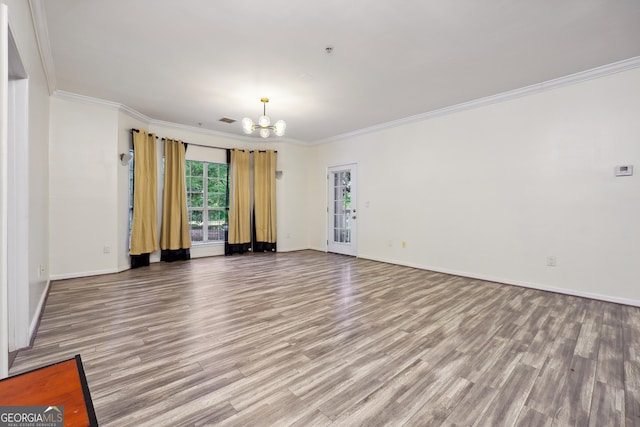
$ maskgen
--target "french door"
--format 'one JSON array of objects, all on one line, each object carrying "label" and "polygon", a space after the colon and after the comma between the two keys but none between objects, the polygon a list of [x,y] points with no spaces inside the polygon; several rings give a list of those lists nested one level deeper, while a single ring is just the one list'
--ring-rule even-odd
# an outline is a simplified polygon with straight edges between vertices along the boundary
[{"label": "french door", "polygon": [[327,243],[329,252],[353,256],[357,256],[357,213],[356,209],[357,191],[356,183],[357,171],[357,164],[349,164],[349,165],[330,167],[328,171],[328,239]]}]

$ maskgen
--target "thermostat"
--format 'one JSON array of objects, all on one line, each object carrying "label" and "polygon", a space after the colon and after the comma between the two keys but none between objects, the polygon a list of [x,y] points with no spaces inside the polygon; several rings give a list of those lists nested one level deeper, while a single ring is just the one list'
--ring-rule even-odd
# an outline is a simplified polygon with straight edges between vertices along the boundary
[{"label": "thermostat", "polygon": [[619,166],[615,166],[615,176],[632,176],[633,174],[633,166],[631,165],[623,165]]}]

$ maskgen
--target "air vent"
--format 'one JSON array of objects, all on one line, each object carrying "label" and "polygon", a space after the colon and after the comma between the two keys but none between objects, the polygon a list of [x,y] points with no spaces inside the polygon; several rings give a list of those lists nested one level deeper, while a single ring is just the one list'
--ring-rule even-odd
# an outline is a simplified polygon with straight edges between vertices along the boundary
[{"label": "air vent", "polygon": [[224,117],[220,119],[219,120],[219,121],[230,124],[236,122],[236,121],[237,120],[225,117]]}]

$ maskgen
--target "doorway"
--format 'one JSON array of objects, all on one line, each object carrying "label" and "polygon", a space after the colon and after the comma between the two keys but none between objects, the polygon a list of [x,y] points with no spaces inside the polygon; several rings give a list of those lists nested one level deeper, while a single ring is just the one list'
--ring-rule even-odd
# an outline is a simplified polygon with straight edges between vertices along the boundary
[{"label": "doorway", "polygon": [[330,167],[328,171],[328,210],[328,239],[327,244],[329,252],[353,256],[357,256],[357,164],[349,164],[347,165]]}]

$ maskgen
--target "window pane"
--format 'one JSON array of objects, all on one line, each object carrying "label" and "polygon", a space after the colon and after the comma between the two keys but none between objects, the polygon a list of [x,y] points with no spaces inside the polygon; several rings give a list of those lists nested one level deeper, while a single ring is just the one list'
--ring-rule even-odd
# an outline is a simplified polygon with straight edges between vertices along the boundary
[{"label": "window pane", "polygon": [[213,163],[209,163],[208,166],[208,174],[209,178],[212,178],[217,179],[219,176],[219,168],[218,164]]},{"label": "window pane", "polygon": [[226,206],[226,195],[224,194],[214,193],[210,193],[208,199],[209,207],[221,208],[225,208]]},{"label": "window pane", "polygon": [[199,242],[203,241],[203,210],[189,210],[189,224],[190,230],[191,240],[195,242]]},{"label": "window pane", "polygon": [[222,241],[226,240],[227,223],[226,218],[226,211],[214,210],[209,210],[208,215],[209,220],[208,227],[208,240],[213,241]]},{"label": "window pane", "polygon": [[201,177],[192,177],[187,180],[187,188],[192,192],[202,192],[204,187],[203,186],[203,178]]},{"label": "window pane", "polygon": [[188,193],[187,196],[187,207],[203,207],[203,202],[204,198],[203,193]]},{"label": "window pane", "polygon": [[351,179],[350,174],[350,172],[346,171],[348,172],[344,172],[343,177],[343,185],[348,186],[350,186]]},{"label": "window pane", "polygon": [[350,227],[351,217],[351,196],[350,192],[351,180],[351,175],[349,171],[340,171],[332,174],[333,178],[333,210],[334,216],[333,220],[334,236],[334,241],[341,243],[349,243],[351,239]]},{"label": "window pane", "polygon": [[129,154],[131,155],[131,159],[129,162],[129,224],[128,231],[130,236],[132,228],[133,211],[134,191],[134,154],[133,150],[129,150]]},{"label": "window pane", "polygon": [[189,176],[203,176],[204,169],[203,166],[203,162],[188,160],[187,163],[187,169],[186,174]]}]

